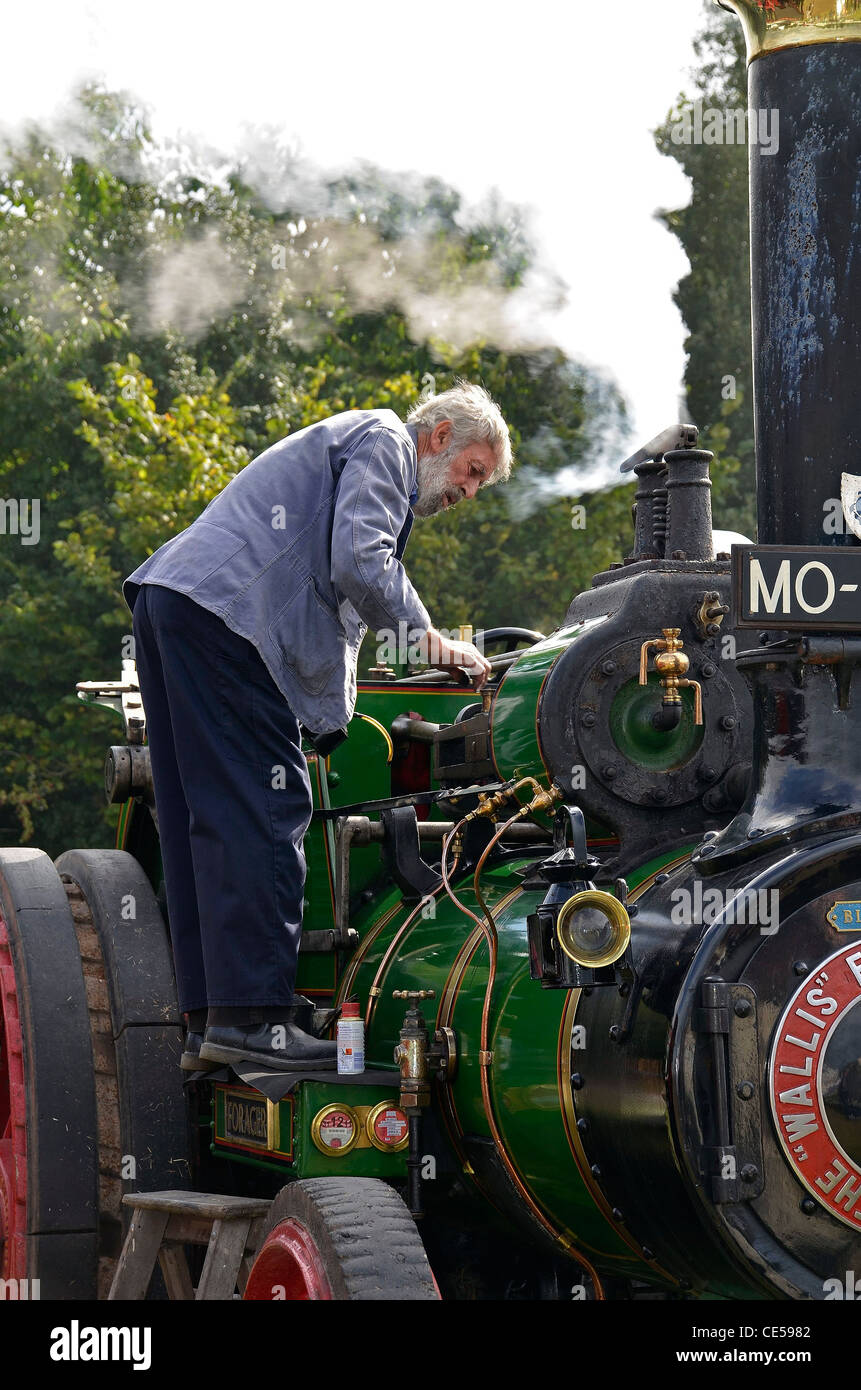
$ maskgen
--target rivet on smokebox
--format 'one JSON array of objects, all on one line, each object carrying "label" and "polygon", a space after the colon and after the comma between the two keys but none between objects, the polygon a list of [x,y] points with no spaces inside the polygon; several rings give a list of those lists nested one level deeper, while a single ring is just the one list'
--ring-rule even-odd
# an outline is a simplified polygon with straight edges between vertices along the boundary
[{"label": "rivet on smokebox", "polygon": [[738,1018],[747,1018],[752,1010],[752,1006],[749,1000],[741,998],[735,1001],[734,1008],[734,1012]]}]

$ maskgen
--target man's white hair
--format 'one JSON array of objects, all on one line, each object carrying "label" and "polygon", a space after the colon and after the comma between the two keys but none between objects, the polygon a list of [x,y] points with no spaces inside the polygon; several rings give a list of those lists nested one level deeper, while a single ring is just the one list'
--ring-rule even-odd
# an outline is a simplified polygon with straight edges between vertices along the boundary
[{"label": "man's white hair", "polygon": [[512,463],[512,453],[508,429],[499,408],[490,395],[481,386],[458,378],[454,387],[420,402],[408,413],[407,422],[416,426],[420,432],[430,432],[441,422],[450,421],[452,425],[452,443],[462,449],[474,443],[483,442],[490,444],[497,460],[496,466],[482,487],[509,479]]}]

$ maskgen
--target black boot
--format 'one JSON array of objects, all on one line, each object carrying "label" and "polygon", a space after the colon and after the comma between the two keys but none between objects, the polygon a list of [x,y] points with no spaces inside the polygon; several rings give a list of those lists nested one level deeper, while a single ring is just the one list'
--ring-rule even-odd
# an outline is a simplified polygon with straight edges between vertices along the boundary
[{"label": "black boot", "polygon": [[284,1008],[282,1021],[235,1025],[216,1023],[207,1025],[199,1056],[205,1061],[224,1064],[244,1060],[286,1071],[300,1071],[337,1070],[337,1043],[315,1038],[299,1027],[293,1018],[301,1009]]},{"label": "black boot", "polygon": [[217,1064],[200,1058],[200,1054],[203,1038],[202,1032],[195,1032],[189,1031],[186,1035],[180,1065],[184,1071],[193,1072],[207,1072],[219,1069]]}]

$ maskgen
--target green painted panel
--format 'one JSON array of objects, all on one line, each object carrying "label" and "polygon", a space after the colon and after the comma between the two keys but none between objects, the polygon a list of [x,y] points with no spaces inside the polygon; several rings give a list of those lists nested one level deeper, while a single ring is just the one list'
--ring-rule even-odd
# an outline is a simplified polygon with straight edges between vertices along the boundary
[{"label": "green painted panel", "polygon": [[[406,1175],[406,1149],[391,1153],[382,1152],[366,1141],[366,1126],[367,1112],[381,1102],[398,1104],[398,1073],[393,1070],[391,1087],[347,1085],[339,1085],[335,1078],[322,1082],[305,1082],[298,1088],[295,1133],[296,1153],[295,1160],[296,1176],[302,1178],[339,1175],[403,1179]],[[322,1153],[312,1139],[312,1126],[315,1118],[326,1106],[349,1107],[358,1118],[362,1144],[340,1155],[335,1151]]]}]

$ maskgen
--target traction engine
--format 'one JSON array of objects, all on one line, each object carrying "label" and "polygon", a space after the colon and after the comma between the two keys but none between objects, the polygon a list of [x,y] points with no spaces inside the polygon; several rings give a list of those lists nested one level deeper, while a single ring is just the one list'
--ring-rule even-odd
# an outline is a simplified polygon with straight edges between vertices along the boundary
[{"label": "traction engine", "polygon": [[0,985],[4,1025],[0,1082],[0,1232],[3,1278],[40,1279],[43,1299],[107,1297],[129,1219],[123,1193],[186,1189],[273,1199],[238,1287],[248,1299],[679,1299],[825,1299],[830,1281],[861,1265],[861,615],[861,549],[853,532],[823,535],[823,506],[841,494],[841,466],[861,445],[856,383],[861,359],[861,199],[855,196],[861,128],[846,117],[861,101],[861,24],[836,0],[805,22],[797,7],[731,0],[748,36],[752,108],[780,108],[782,143],[774,156],[751,155],[752,262],[759,541],[714,552],[708,454],[692,425],[674,425],[622,466],[637,482],[632,550],[574,599],[552,635],[507,628],[482,634],[494,674],[481,698],[449,673],[376,670],[360,685],[349,739],[326,758],[307,750],[316,808],[304,847],[309,871],[298,982],[306,1028],[324,1035],[346,1000],[358,1000],[366,1031],[366,1070],[359,1075],[280,1073],[243,1063],[185,1080],[143,709],[131,661],[117,683],[81,682],[78,695],[121,716],[125,737],[106,757],[106,797],[120,806],[116,849],[66,851],[54,863],[34,848],[0,851]]}]

